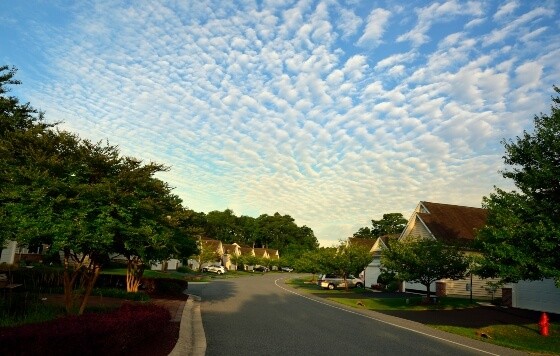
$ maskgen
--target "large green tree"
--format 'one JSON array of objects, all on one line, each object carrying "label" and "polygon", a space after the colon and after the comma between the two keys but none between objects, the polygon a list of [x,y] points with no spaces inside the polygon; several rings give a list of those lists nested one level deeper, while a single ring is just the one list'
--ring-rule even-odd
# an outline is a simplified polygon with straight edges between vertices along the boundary
[{"label": "large green tree", "polygon": [[94,143],[67,132],[56,130],[56,125],[46,124],[42,121],[42,116],[27,104],[21,105],[16,98],[6,96],[7,85],[20,83],[13,79],[16,70],[0,66],[0,223],[2,227],[1,240],[12,239],[24,245],[42,243],[50,245],[50,250],[57,254],[61,251],[63,256],[65,301],[67,312],[73,312],[78,290],[82,290],[78,313],[82,314],[106,256],[113,252],[127,253],[128,257],[134,255],[144,261],[154,258],[163,258],[170,255],[170,246],[176,252],[189,244],[170,244],[169,241],[179,241],[182,236],[176,227],[175,212],[180,209],[180,200],[171,194],[168,185],[152,177],[163,168],[155,164],[141,165],[139,160],[121,157],[117,147],[108,144]]},{"label": "large green tree", "polygon": [[112,250],[126,257],[127,261],[127,292],[137,292],[143,275],[144,269],[154,262],[158,261],[162,262],[173,257],[178,258],[187,257],[196,252],[196,245],[194,237],[189,232],[184,222],[191,216],[182,206],[179,198],[171,193],[171,189],[168,184],[154,177],[157,173],[168,170],[165,166],[154,163],[144,165],[137,159],[126,157],[123,161],[118,177],[114,180],[111,199],[111,203],[114,208],[112,212],[114,223],[112,227],[114,235]]},{"label": "large green tree", "polygon": [[[494,193],[483,199],[483,207],[488,210],[487,225],[479,231],[477,241],[485,256],[477,273],[487,277],[499,277],[506,282],[513,282],[521,280],[539,280],[545,278],[554,278],[560,285],[560,97],[552,97],[551,115],[542,114],[534,118],[534,132],[525,132],[514,140],[502,141],[505,147],[504,162],[509,168],[502,172],[504,177],[512,180],[517,189],[513,191],[506,191],[496,188]],[[560,89],[554,85],[554,91],[560,95]]]},{"label": "large green tree", "polygon": [[388,213],[383,215],[381,220],[372,220],[372,227],[371,231],[373,236],[380,237],[385,235],[400,234],[403,230],[408,222],[401,213]]},{"label": "large green tree", "polygon": [[382,219],[377,220],[373,219],[371,220],[372,224],[372,227],[361,227],[357,232],[353,233],[353,238],[366,238],[375,239],[382,236],[389,235],[400,234],[406,226],[407,221],[401,213],[386,213],[388,214],[383,214]]},{"label": "large green tree", "polygon": [[440,279],[446,278],[455,280],[464,278],[469,266],[469,260],[457,247],[446,245],[437,241],[417,238],[419,239],[403,241],[394,241],[389,248],[384,250],[381,259],[382,272],[396,275],[399,280],[420,283],[426,287],[426,294],[429,301],[430,299],[430,284]]}]

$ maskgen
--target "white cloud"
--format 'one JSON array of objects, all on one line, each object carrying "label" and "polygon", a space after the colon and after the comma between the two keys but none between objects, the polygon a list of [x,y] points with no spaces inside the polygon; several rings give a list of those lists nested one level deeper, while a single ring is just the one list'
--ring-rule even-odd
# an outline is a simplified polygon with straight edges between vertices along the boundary
[{"label": "white cloud", "polygon": [[478,16],[483,13],[480,7],[476,2],[459,3],[455,0],[451,0],[443,3],[435,3],[423,8],[416,8],[417,20],[416,26],[408,32],[401,35],[397,38],[397,42],[409,41],[416,47],[428,42],[430,39],[427,34],[435,22],[448,22],[459,15],[464,16],[468,15],[473,16]]},{"label": "white cloud", "polygon": [[366,27],[363,34],[357,42],[359,46],[375,47],[381,43],[384,32],[385,32],[387,23],[391,14],[389,11],[381,8],[377,8],[372,11],[368,17]]},{"label": "white cloud", "polygon": [[494,20],[500,20],[507,16],[512,14],[519,6],[519,2],[516,0],[512,0],[514,1],[509,1],[501,5],[493,16]]},{"label": "white cloud", "polygon": [[[129,4],[125,9],[110,1],[75,6],[76,16],[67,15],[68,26],[52,27],[40,22],[32,26],[23,26],[20,33],[41,51],[34,57],[46,62],[19,69],[31,78],[23,84],[28,101],[47,112],[47,119],[64,120],[64,127],[92,140],[108,139],[126,154],[171,165],[173,170],[162,175],[192,209],[205,212],[233,207],[237,214],[289,213],[299,225],[309,225],[324,244],[334,243],[387,212],[403,212],[407,217],[420,199],[476,206],[495,184],[501,186],[497,171],[502,165],[500,139],[517,135],[530,125],[533,114],[547,110],[551,85],[557,76],[560,39],[552,30],[558,9],[529,8],[523,4],[503,18],[509,22],[498,29],[478,2],[441,1],[409,12],[410,4],[399,3],[384,11],[367,2],[350,5],[327,2],[168,2]],[[400,42],[393,46],[378,46],[400,35]],[[419,46],[430,39],[434,46]],[[43,28],[53,28],[46,37]]]}]

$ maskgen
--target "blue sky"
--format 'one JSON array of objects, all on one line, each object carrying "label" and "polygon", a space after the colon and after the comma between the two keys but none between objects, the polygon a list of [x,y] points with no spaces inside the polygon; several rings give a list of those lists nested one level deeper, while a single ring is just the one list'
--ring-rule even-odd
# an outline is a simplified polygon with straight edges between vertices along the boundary
[{"label": "blue sky", "polygon": [[298,225],[310,226],[324,247],[338,242],[385,213],[402,212],[407,218],[420,200],[480,207],[482,198],[496,186],[511,188],[498,172],[503,166],[503,138],[512,138],[531,128],[534,115],[549,110],[553,84],[559,85],[560,61],[559,1],[285,1],[41,1],[4,0],[0,2],[0,64],[16,65],[22,85],[12,93],[46,112],[47,121],[63,121],[62,127],[90,140],[106,140],[119,146],[123,154],[172,166],[161,178],[170,183],[188,208],[203,212],[231,208],[237,215],[290,214]]}]

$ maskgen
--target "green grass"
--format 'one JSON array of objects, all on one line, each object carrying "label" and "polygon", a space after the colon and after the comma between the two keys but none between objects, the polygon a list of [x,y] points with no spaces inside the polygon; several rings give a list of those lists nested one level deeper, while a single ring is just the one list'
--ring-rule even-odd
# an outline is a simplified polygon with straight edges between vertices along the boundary
[{"label": "green grass", "polygon": [[[308,278],[287,280],[286,282],[297,289],[307,293],[324,296],[328,294],[328,299],[344,305],[356,308],[372,310],[381,312],[386,311],[396,311],[409,310],[413,311],[434,310],[462,309],[477,306],[468,299],[445,297],[447,298],[439,298],[438,303],[434,305],[427,305],[422,303],[422,297],[406,298],[402,297],[388,298],[375,298],[375,292],[353,289],[349,291],[341,290],[328,291],[316,285]],[[560,354],[560,324],[556,323],[550,325],[549,337],[540,336],[537,322],[533,324],[517,325],[494,325],[477,328],[462,327],[443,325],[428,325],[428,326],[448,332],[510,348],[531,352],[550,354]]]},{"label": "green grass", "polygon": [[437,329],[479,340],[515,349],[532,352],[552,354],[560,354],[560,325],[555,323],[550,326],[548,338],[539,334],[539,328],[537,324],[512,325],[490,325],[479,329],[442,325],[428,325]]},{"label": "green grass", "polygon": [[63,307],[35,304],[35,305],[27,307],[24,314],[13,314],[3,310],[0,314],[0,327],[12,327],[27,324],[38,323],[48,321],[64,315],[66,314]]},{"label": "green grass", "polygon": [[142,292],[138,292],[136,293],[132,292],[128,292],[124,289],[114,288],[94,288],[91,295],[97,296],[123,299],[137,301],[147,301],[151,299],[146,293]]}]

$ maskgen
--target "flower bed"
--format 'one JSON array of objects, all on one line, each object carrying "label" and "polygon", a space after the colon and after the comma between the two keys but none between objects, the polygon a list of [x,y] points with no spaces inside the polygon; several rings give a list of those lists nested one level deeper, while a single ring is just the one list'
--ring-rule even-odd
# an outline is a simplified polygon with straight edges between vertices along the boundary
[{"label": "flower bed", "polygon": [[121,355],[134,348],[140,343],[152,338],[156,339],[168,324],[171,317],[167,309],[150,304],[125,303],[121,308],[109,313],[97,314],[93,313],[80,316],[69,316],[42,323],[25,325],[13,328],[0,328],[0,354],[34,355],[55,353],[59,355],[73,354],[88,355]]}]

